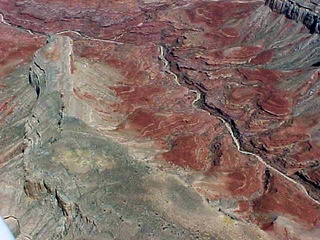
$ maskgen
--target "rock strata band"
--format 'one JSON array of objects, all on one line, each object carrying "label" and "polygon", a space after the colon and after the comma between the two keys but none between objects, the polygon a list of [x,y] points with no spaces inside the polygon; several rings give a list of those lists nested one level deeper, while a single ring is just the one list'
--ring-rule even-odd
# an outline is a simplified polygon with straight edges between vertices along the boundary
[{"label": "rock strata band", "polygon": [[[292,1],[282,0],[265,0],[265,5],[269,6],[272,10],[280,14],[282,14],[289,18],[301,23],[302,23],[309,29],[311,33],[316,33],[320,34],[320,19],[319,14],[304,6],[302,6],[296,2]],[[317,4],[316,4],[315,8],[319,5]]]}]

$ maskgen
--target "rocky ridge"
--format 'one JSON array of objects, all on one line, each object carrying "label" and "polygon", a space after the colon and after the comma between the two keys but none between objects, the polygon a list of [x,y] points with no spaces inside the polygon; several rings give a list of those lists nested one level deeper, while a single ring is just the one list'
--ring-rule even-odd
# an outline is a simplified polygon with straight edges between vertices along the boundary
[{"label": "rocky ridge", "polygon": [[[18,239],[47,237],[69,239],[85,239],[89,238],[102,239],[125,238],[140,239],[144,237],[164,239],[171,237],[178,239],[226,239],[241,238],[244,234],[256,238],[269,239],[262,231],[249,224],[236,222],[210,206],[193,190],[189,188],[183,180],[170,173],[162,173],[148,165],[135,162],[123,147],[106,137],[99,136],[97,132],[84,124],[78,117],[73,116],[72,110],[74,106],[68,91],[72,82],[71,74],[77,75],[77,68],[71,68],[74,63],[72,57],[72,39],[64,36],[51,36],[45,46],[36,52],[29,72],[29,81],[34,90],[36,101],[26,120],[25,129],[26,145],[23,158],[13,163],[17,171],[23,171],[24,180],[23,188],[15,188],[15,196],[25,205],[22,210],[11,204],[8,210],[15,212],[12,216],[18,220],[18,229],[14,232]],[[20,176],[17,172],[5,181]],[[46,213],[39,217],[34,216],[39,211]],[[4,199],[4,207],[11,200],[9,199]],[[196,214],[195,222],[189,215]],[[218,223],[227,219],[228,223],[223,224]],[[208,221],[211,225],[202,225]],[[13,165],[9,164],[7,170]],[[31,220],[36,217],[37,221]],[[159,199],[157,192],[161,195]],[[191,206],[196,203],[196,207]],[[105,196],[108,200],[104,201]]]},{"label": "rocky ridge", "polygon": [[[18,238],[44,238],[151,239],[229,239],[263,239],[316,239],[318,235],[319,215],[318,195],[319,147],[318,63],[319,49],[319,35],[309,33],[304,26],[273,12],[260,1],[240,2],[235,1],[201,2],[151,2],[133,1],[124,5],[118,1],[104,3],[92,2],[84,5],[80,2],[66,4],[58,0],[49,4],[45,1],[18,1],[0,5],[3,16],[1,28],[6,34],[0,36],[4,59],[1,63],[1,124],[2,164],[1,179],[5,187],[1,194],[1,213],[11,224]],[[46,34],[53,33],[46,44]],[[55,5],[53,12],[45,10]]]}]

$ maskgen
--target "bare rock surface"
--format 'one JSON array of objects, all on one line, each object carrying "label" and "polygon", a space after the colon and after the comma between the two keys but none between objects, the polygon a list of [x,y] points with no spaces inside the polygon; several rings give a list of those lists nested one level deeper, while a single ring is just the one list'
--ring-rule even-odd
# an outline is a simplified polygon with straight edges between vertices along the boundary
[{"label": "bare rock surface", "polygon": [[0,2],[1,21],[0,50],[3,56],[0,60],[0,178],[2,186],[0,194],[0,212],[18,239],[317,239],[320,233],[320,162],[319,54],[320,48],[317,20],[318,2],[298,1],[289,3],[312,12],[312,29],[304,19],[308,17],[300,9],[296,18],[283,13],[283,2],[277,1],[112,1],[69,1],[20,0]]}]

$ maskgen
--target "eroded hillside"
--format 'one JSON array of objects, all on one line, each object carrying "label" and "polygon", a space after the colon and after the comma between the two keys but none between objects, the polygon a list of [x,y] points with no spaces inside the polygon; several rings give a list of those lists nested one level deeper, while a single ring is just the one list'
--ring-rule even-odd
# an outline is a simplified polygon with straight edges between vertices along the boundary
[{"label": "eroded hillside", "polygon": [[318,2],[256,1],[83,1],[9,0],[0,2],[1,21],[0,98],[0,159],[1,201],[0,212],[18,239],[288,239],[317,239],[320,233],[320,150],[319,61]]}]

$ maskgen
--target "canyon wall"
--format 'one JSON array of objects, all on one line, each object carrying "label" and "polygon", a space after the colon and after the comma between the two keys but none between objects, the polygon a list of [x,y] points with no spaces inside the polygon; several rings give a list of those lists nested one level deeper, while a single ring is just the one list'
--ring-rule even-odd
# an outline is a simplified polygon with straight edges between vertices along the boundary
[{"label": "canyon wall", "polygon": [[273,0],[266,0],[265,3],[268,6],[274,11],[280,14],[282,14],[291,19],[304,24],[309,30],[310,28],[311,33],[320,33],[320,18],[319,14],[320,6],[320,2],[316,0],[306,1],[301,1]]},{"label": "canyon wall", "polygon": [[317,2],[261,1],[142,1],[138,0],[120,1],[2,0],[0,4],[0,92],[0,178],[2,186],[0,190],[0,212],[18,239],[279,239],[317,239],[320,233],[320,120],[320,103],[319,64],[320,46]]}]

